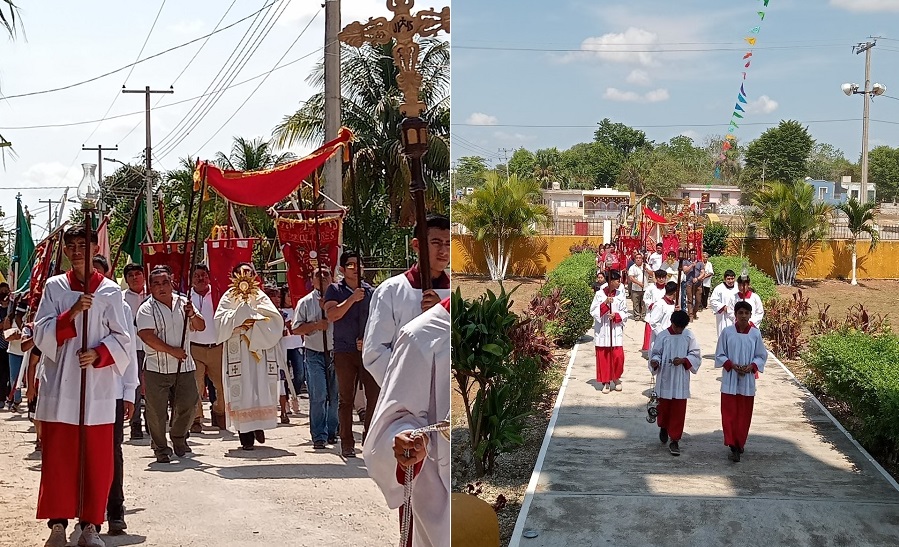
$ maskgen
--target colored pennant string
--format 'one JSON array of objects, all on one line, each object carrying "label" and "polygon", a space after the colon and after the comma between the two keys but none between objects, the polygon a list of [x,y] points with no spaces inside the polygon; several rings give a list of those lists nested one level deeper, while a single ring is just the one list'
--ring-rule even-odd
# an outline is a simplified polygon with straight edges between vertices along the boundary
[{"label": "colored pennant string", "polygon": [[744,116],[741,114],[735,111],[733,114],[733,117],[736,117],[742,119]]},{"label": "colored pennant string", "polygon": [[747,96],[746,91],[745,93],[744,85],[746,84],[741,84],[740,90],[740,94],[744,96],[744,97]]},{"label": "colored pennant string", "polygon": [[757,39],[753,37],[746,37],[745,40],[750,46],[755,46]]},{"label": "colored pennant string", "polygon": [[[744,66],[744,68],[749,68],[751,64],[751,60],[747,62]],[[745,75],[744,78],[745,80]]]},{"label": "colored pennant string", "polygon": [[765,12],[761,11],[757,12],[757,13],[759,16],[761,21],[764,21],[765,16]]},{"label": "colored pennant string", "polygon": [[751,52],[747,52],[743,57],[744,60],[750,58],[748,57],[752,57],[753,53]]},{"label": "colored pennant string", "polygon": [[760,31],[760,26],[755,26],[749,31],[754,34],[758,34]]},{"label": "colored pennant string", "polygon": [[738,101],[745,104],[747,103],[746,98],[742,95],[738,95]]},{"label": "colored pennant string", "polygon": [[738,103],[735,105],[735,109],[742,112],[745,112],[744,108]]}]

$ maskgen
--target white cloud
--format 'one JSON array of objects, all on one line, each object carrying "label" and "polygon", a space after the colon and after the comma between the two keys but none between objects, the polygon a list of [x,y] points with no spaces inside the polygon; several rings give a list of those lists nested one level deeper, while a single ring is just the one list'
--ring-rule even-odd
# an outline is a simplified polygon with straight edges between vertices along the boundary
[{"label": "white cloud", "polygon": [[625,91],[612,87],[608,87],[604,93],[603,98],[614,101],[621,102],[647,102],[649,103],[665,101],[669,99],[669,93],[667,89],[661,88],[654,90],[648,92],[644,95],[631,91]]},{"label": "white cloud", "polygon": [[205,22],[199,19],[196,19],[191,21],[183,20],[167,27],[167,30],[174,33],[184,35],[200,35],[202,31],[206,28]]},{"label": "white cloud", "polygon": [[[34,164],[21,174],[21,181],[31,183],[24,186],[60,186],[65,185],[66,175],[69,170],[67,166],[59,162],[43,162]],[[69,179],[69,183],[76,182],[75,179]],[[80,181],[80,172],[77,178]]]},{"label": "white cloud", "polygon": [[633,69],[626,78],[626,82],[631,84],[643,86],[647,86],[651,84],[651,80],[648,73],[646,71],[638,69]]},{"label": "white cloud", "polygon": [[893,0],[830,0],[830,5],[837,8],[841,8],[849,11],[858,12],[899,12],[899,1]]},{"label": "white cloud", "polygon": [[583,54],[593,56],[607,61],[645,66],[651,66],[656,63],[652,51],[656,49],[658,34],[640,28],[630,27],[622,33],[608,33],[598,37],[589,37],[582,42],[580,48]]},{"label": "white cloud", "polygon": [[693,140],[694,144],[699,143],[702,137],[699,132],[692,130],[686,130],[679,133],[679,136],[684,136],[689,138]]},{"label": "white cloud", "polygon": [[759,112],[765,114],[769,114],[775,111],[779,105],[777,101],[775,101],[766,95],[761,95],[758,99],[751,101],[747,104],[748,110],[752,112]]},{"label": "white cloud", "polygon": [[527,135],[520,133],[509,133],[502,131],[497,131],[492,134],[497,139],[505,141],[512,141],[520,143],[536,140],[536,136],[531,135]]},{"label": "white cloud", "polygon": [[488,126],[497,125],[498,121],[497,117],[479,112],[475,112],[470,115],[466,121],[466,123],[473,125]]}]

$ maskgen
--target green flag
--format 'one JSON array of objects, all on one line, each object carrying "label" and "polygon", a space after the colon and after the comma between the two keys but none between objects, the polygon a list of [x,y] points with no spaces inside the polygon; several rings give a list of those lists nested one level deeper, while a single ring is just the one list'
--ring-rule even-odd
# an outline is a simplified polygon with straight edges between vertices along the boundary
[{"label": "green flag", "polygon": [[138,204],[134,221],[129,232],[125,234],[122,244],[122,251],[129,255],[134,263],[142,265],[143,261],[142,253],[140,245],[146,238],[147,229],[146,208]]},{"label": "green flag", "polygon": [[31,232],[30,225],[22,210],[21,198],[17,195],[16,237],[14,251],[13,262],[15,270],[15,290],[20,291],[27,288],[30,277],[33,264],[35,247]]}]

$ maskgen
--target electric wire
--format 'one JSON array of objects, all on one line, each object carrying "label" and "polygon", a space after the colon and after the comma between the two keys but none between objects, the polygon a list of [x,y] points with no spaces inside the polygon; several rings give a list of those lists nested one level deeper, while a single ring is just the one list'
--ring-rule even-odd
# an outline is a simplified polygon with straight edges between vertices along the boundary
[{"label": "electric wire", "polygon": [[[198,156],[199,152],[234,118],[266,81],[268,76],[266,76],[257,85],[250,94],[228,119],[214,132],[212,136],[203,143],[191,157]],[[295,39],[275,64],[276,67],[286,56],[308,29],[322,11],[321,7],[313,16]],[[273,68],[269,75],[275,69]]]},{"label": "electric wire", "polygon": [[160,157],[164,157],[185,140],[221,99],[225,88],[233,82],[253,56],[270,32],[290,3],[290,0],[284,0],[280,7],[265,13],[269,18],[256,28],[251,36],[238,53],[238,57],[231,65],[222,79],[216,85],[221,89],[208,100],[203,100],[204,105],[199,107],[193,116],[183,118],[180,129],[172,130],[158,145]]}]

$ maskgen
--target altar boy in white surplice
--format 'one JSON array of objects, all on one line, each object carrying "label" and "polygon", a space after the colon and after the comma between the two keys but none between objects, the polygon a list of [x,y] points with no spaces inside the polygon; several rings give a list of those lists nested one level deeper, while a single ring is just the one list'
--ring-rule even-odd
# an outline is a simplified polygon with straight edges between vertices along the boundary
[{"label": "altar boy in white surplice", "polygon": [[255,441],[265,443],[264,429],[275,429],[278,420],[277,409],[279,401],[278,372],[286,364],[286,355],[281,349],[280,343],[283,333],[283,318],[280,311],[259,287],[253,266],[247,263],[240,263],[232,270],[232,278],[236,281],[221,298],[214,317],[218,343],[225,343],[223,354],[223,380],[225,408],[228,427],[233,427],[238,431],[242,448],[246,450],[253,450]]},{"label": "altar boy in white surplice", "polygon": [[[73,227],[64,232],[64,252],[72,265],[72,270],[47,280],[35,317],[34,342],[43,354],[36,417],[42,424],[41,437],[43,448],[37,519],[48,519],[51,533],[45,545],[49,547],[63,547],[66,543],[67,519],[77,517],[82,529],[78,545],[88,547],[103,547],[97,530],[104,521],[108,496],[113,478],[113,434],[117,400],[121,391],[120,378],[130,363],[131,343],[120,287],[92,268],[90,279],[84,280],[85,259],[98,253],[97,238],[94,232],[89,245],[83,227]],[[84,429],[86,447],[83,510],[78,515],[80,385],[82,368],[86,370]],[[83,314],[88,313],[87,350],[82,353]],[[86,282],[89,294],[83,294]]]},{"label": "altar boy in white surplice", "polygon": [[[439,433],[431,433],[414,439],[409,436],[412,430],[448,419],[450,405],[450,323],[449,302],[448,298],[402,327],[391,358],[363,450],[363,455],[370,475],[380,487],[390,508],[400,508],[403,502],[405,466],[412,465],[415,473],[411,503],[412,517],[411,547],[449,546],[450,530],[450,442]],[[404,457],[404,449],[410,449],[410,457]]]}]

